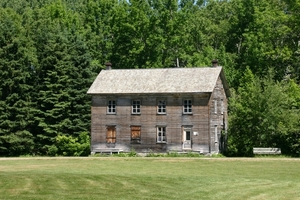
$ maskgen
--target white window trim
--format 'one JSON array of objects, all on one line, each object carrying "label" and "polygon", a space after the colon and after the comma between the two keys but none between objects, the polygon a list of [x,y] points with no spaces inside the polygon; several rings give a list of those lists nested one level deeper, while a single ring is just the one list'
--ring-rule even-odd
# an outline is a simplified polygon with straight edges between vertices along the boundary
[{"label": "white window trim", "polygon": [[214,127],[215,139],[215,143],[218,143],[218,127],[216,124]]},{"label": "white window trim", "polygon": [[[107,114],[116,114],[116,100],[108,100],[107,103]],[[115,111],[110,111],[111,108],[113,110]],[[114,106],[112,107],[110,108],[110,106]],[[112,103],[113,102],[115,103]]]},{"label": "white window trim", "polygon": [[[157,126],[156,131],[157,129],[156,133],[157,137],[156,138],[156,142],[159,143],[167,143],[166,132],[166,127],[164,126]],[[159,137],[162,137],[161,141],[160,139],[159,141]],[[161,136],[159,136],[159,133],[161,133]],[[159,130],[160,129],[162,130]]]},{"label": "white window trim", "polygon": [[224,102],[222,98],[221,100],[221,113],[223,116],[224,112]]},{"label": "white window trim", "polygon": [[[183,114],[192,114],[193,112],[193,103],[192,99],[184,99],[183,102]],[[186,106],[187,104],[187,109],[192,111],[189,112],[188,110],[186,113],[185,108],[185,102],[187,102]],[[189,106],[189,102],[190,100],[190,104]]]},{"label": "white window trim", "polygon": [[[157,114],[166,114],[167,110],[166,112],[166,100],[158,100],[157,103]],[[165,111],[160,112],[159,110],[159,106],[160,106],[164,107],[160,109],[165,110]],[[160,102],[164,102],[164,104],[160,105]]]},{"label": "white window trim", "polygon": [[[141,100],[135,99],[137,100],[132,100],[131,111],[132,114],[140,114],[141,112]],[[133,103],[136,102],[136,104]],[[139,108],[136,107],[139,106]],[[139,111],[136,110],[139,109]],[[137,103],[138,102],[140,103]],[[134,111],[135,110],[137,111]]]},{"label": "white window trim", "polygon": [[214,102],[214,113],[217,114],[217,99],[215,99]]},{"label": "white window trim", "polygon": [[[186,131],[190,132],[189,139],[188,141],[191,141],[192,139],[192,133],[193,135],[192,128],[190,127],[185,127],[184,130],[184,132],[188,132]],[[184,134],[184,138],[182,139],[187,140],[186,134]]]}]

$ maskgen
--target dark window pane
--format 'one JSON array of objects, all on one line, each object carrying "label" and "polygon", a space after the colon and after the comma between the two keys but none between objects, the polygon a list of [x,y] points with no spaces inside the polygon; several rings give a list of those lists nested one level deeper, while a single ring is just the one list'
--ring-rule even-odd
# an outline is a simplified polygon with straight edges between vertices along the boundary
[{"label": "dark window pane", "polygon": [[190,131],[186,131],[186,140],[190,140]]}]

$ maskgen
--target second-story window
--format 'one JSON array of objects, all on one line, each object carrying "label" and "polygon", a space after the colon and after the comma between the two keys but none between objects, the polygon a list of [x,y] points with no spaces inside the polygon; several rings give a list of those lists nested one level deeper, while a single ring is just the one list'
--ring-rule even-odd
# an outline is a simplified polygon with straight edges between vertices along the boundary
[{"label": "second-story window", "polygon": [[157,103],[157,113],[160,114],[166,114],[166,101],[164,100],[159,100]]},{"label": "second-story window", "polygon": [[140,100],[133,100],[132,103],[132,114],[140,114],[141,102]]},{"label": "second-story window", "polygon": [[224,102],[222,98],[221,100],[221,114],[225,113],[224,112]]},{"label": "second-story window", "polygon": [[218,102],[217,104],[217,99],[215,99],[214,102],[214,113],[217,114],[218,107],[217,106]]},{"label": "second-story window", "polygon": [[110,114],[115,114],[116,112],[116,101],[114,100],[109,100],[107,106],[107,113]]},{"label": "second-story window", "polygon": [[188,114],[192,113],[192,100],[188,99],[186,100],[184,100],[183,103],[183,112],[184,114]]}]

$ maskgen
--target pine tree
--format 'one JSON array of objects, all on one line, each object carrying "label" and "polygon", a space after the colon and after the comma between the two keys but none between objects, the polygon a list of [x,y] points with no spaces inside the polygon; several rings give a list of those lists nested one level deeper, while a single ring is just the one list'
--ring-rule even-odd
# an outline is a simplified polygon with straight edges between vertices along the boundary
[{"label": "pine tree", "polygon": [[89,107],[89,100],[86,92],[92,81],[92,74],[90,68],[91,57],[89,53],[83,35],[82,37],[80,27],[76,26],[78,19],[62,4],[52,4],[40,10],[39,19],[35,24],[37,33],[35,36],[36,48],[40,50],[38,53],[39,66],[37,68],[38,82],[36,86],[39,92],[36,96],[37,108],[38,113],[35,117],[37,129],[36,130],[36,143],[38,151],[42,154],[55,155],[55,142],[57,137],[61,135],[72,136],[77,137],[81,132],[88,131],[90,118]]},{"label": "pine tree", "polygon": [[21,17],[12,10],[8,8],[6,9],[0,8],[0,89],[1,87],[0,97],[0,155],[5,156],[13,156],[32,153],[31,152],[34,147],[34,140],[31,128],[33,123],[34,105],[31,95],[34,89],[34,71],[32,67],[36,62],[35,49],[31,40],[26,36],[25,31],[21,24]]}]

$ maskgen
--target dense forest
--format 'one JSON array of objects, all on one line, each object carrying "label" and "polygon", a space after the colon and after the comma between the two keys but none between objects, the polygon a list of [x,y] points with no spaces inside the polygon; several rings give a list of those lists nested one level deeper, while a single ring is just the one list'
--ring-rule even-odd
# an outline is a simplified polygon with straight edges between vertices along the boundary
[{"label": "dense forest", "polygon": [[299,85],[300,65],[300,0],[127,0],[0,0],[0,156],[39,155],[89,155],[90,97],[85,94],[97,74],[104,68],[103,64],[109,60],[115,68],[158,68],[211,66],[211,59],[217,59],[224,68],[227,80],[230,86],[232,95],[229,104],[229,119],[228,142],[226,156],[252,156],[252,147],[281,147],[284,154],[300,157],[300,89]]}]

